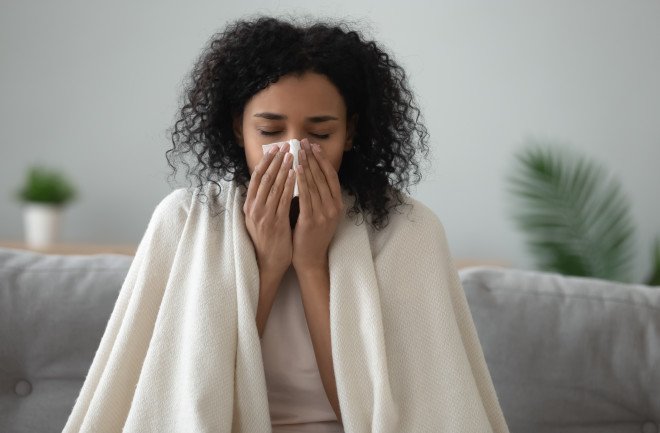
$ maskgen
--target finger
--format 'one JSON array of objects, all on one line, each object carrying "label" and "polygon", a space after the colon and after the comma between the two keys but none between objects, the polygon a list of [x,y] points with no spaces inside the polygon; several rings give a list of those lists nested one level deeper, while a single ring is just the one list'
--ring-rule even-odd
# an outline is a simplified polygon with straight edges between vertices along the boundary
[{"label": "finger", "polygon": [[258,205],[265,206],[268,196],[272,193],[271,189],[280,168],[285,155],[288,150],[289,143],[285,143],[276,153],[270,165],[262,176],[258,186],[259,186],[254,202]]},{"label": "finger", "polygon": [[339,182],[338,173],[319,145],[311,145],[316,156],[316,161],[318,162],[319,166],[322,171],[329,186],[331,195],[334,200],[338,200],[343,202],[342,199],[341,187]]},{"label": "finger", "polygon": [[[303,168],[303,177],[305,178],[309,196],[310,210],[310,215],[313,215],[317,212],[321,212],[321,199],[318,188],[310,168],[310,163],[309,158],[312,158],[308,143],[306,143],[308,149],[301,148],[299,161]],[[301,147],[306,146],[303,143],[305,140],[301,141]]]},{"label": "finger", "polygon": [[273,209],[274,214],[277,210],[278,204],[280,201],[289,170],[293,164],[293,157],[289,152],[284,153],[284,158],[273,184],[267,197],[266,206],[267,209]]},{"label": "finger", "polygon": [[[298,181],[299,197],[300,218],[306,218],[311,217],[312,214],[311,201],[308,188],[307,179],[305,173],[304,166],[299,164],[296,168],[296,176]],[[300,152],[303,152],[302,148]]]},{"label": "finger", "polygon": [[287,176],[285,181],[284,188],[283,192],[280,198],[279,204],[276,212],[278,219],[284,218],[288,218],[292,202],[295,183],[296,177],[295,171],[290,168],[287,171]]},{"label": "finger", "polygon": [[[328,203],[333,201],[333,196],[329,186],[330,182],[330,178],[326,178],[325,173],[321,165],[321,158],[323,158],[322,152],[318,144],[311,144],[307,143],[312,151],[308,153],[308,162],[315,181],[320,194],[321,199],[323,203]],[[312,157],[309,157],[310,153]]]},{"label": "finger", "polygon": [[255,200],[260,183],[263,176],[269,166],[275,155],[277,151],[277,146],[273,146],[269,151],[265,153],[262,159],[255,167],[251,175],[250,181],[248,186],[248,190],[246,198],[246,202],[250,201],[251,202]]}]

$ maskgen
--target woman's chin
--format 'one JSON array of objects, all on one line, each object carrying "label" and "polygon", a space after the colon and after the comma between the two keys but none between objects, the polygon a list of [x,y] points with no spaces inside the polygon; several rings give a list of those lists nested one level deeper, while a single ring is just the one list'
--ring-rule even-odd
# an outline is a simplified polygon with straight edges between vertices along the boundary
[{"label": "woman's chin", "polygon": [[296,224],[299,214],[299,198],[297,197],[293,197],[290,208],[290,214],[289,214],[291,229],[293,230]]}]

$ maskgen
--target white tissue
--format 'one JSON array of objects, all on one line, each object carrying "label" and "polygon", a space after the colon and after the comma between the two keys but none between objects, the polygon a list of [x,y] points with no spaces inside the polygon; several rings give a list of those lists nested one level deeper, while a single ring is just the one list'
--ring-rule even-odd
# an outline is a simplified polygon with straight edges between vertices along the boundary
[{"label": "white tissue", "polygon": [[[291,144],[288,153],[291,153],[293,157],[293,164],[292,168],[295,169],[299,165],[298,160],[298,155],[300,148],[300,141],[296,139],[291,139],[289,140],[263,145],[262,146],[263,151],[265,155],[271,147],[276,146],[279,148],[287,142]],[[294,189],[294,197],[297,197],[299,195],[298,190],[298,183],[296,179]],[[296,176],[296,174],[293,175]]]}]

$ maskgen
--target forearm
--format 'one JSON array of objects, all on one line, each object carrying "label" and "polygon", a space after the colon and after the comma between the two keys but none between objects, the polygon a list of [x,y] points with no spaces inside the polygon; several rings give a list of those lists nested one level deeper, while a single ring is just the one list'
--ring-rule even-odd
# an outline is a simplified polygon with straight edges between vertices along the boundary
[{"label": "forearm", "polygon": [[278,288],[283,276],[265,271],[260,270],[260,282],[258,306],[256,316],[256,321],[259,337],[262,338],[264,331]]},{"label": "forearm", "polygon": [[330,297],[329,269],[325,268],[312,271],[298,272],[298,277],[301,288],[302,301],[319,371],[326,394],[340,424],[342,423],[333,365],[330,328],[330,311],[329,307]]}]

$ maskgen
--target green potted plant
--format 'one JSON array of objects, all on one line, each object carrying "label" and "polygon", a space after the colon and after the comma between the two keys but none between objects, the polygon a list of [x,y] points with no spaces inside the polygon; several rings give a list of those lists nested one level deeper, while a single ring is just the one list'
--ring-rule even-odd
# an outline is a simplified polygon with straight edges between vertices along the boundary
[{"label": "green potted plant", "polygon": [[[617,179],[609,175],[603,167],[557,143],[529,140],[524,148],[516,154],[517,165],[508,179],[511,193],[515,199],[512,216],[520,229],[526,233],[530,252],[536,257],[538,269],[567,275],[584,276],[624,282],[633,282],[630,273],[634,252],[634,236],[635,228],[630,211],[630,204]],[[654,245],[653,271],[643,284],[660,285],[660,238]]]},{"label": "green potted plant", "polygon": [[24,203],[24,223],[26,243],[33,248],[45,248],[55,243],[59,235],[61,215],[63,207],[76,197],[77,193],[75,189],[63,174],[55,170],[51,170],[37,165],[29,168],[24,184],[17,192],[16,197]]}]

